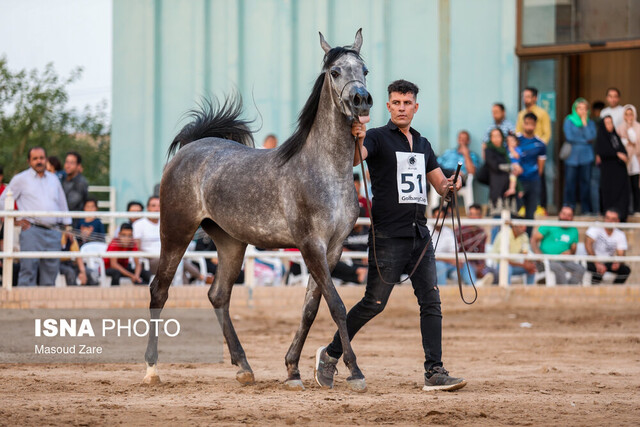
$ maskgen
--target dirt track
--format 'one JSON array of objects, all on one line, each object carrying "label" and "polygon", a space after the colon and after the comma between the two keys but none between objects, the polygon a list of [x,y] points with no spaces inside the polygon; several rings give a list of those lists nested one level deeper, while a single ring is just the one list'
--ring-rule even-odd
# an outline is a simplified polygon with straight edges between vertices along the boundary
[{"label": "dirt track", "polygon": [[[429,394],[422,392],[422,353],[419,336],[417,306],[409,286],[396,289],[385,312],[362,331],[353,344],[370,389],[364,395],[351,392],[346,385],[347,370],[341,362],[335,390],[323,391],[312,382],[314,350],[335,331],[324,303],[303,352],[300,369],[307,389],[303,392],[286,392],[281,383],[286,375],[283,359],[298,322],[301,302],[271,309],[260,306],[252,309],[239,305],[232,309],[235,325],[258,380],[255,386],[242,387],[235,381],[235,368],[228,362],[212,365],[160,365],[161,385],[155,388],[139,385],[144,373],[144,365],[0,365],[2,392],[0,424],[131,424],[136,425],[165,424],[338,424],[461,425],[638,425],[640,421],[640,312],[636,301],[622,298],[603,304],[595,300],[573,300],[565,295],[560,302],[540,304],[535,298],[486,302],[465,308],[453,291],[444,295],[444,365],[455,375],[466,377],[469,386],[455,393],[438,392]],[[361,288],[343,288],[341,292],[349,307],[362,292]],[[531,329],[519,326],[524,321],[532,324]]]}]

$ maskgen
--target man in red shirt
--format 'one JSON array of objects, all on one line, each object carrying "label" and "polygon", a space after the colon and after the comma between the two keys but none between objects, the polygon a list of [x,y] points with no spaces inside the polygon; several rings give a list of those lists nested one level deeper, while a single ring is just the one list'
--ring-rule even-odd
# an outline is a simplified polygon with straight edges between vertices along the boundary
[{"label": "man in red shirt", "polygon": [[[142,265],[138,258],[134,258],[135,268],[130,265],[128,258],[104,258],[105,268],[106,275],[112,278],[111,286],[118,286],[121,277],[128,277],[135,284],[148,284],[150,280],[150,272],[142,269]],[[121,226],[118,236],[112,240],[107,249],[107,252],[112,251],[138,251],[138,248],[133,238],[133,232],[131,224],[126,223]]]}]

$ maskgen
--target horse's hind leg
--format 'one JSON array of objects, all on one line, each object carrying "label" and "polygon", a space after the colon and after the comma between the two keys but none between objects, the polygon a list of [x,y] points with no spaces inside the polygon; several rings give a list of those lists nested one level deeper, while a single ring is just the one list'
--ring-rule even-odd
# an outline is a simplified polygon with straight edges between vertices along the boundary
[{"label": "horse's hind leg", "polygon": [[[197,229],[197,225],[190,230],[185,228],[183,223],[181,228],[173,228],[169,237],[163,238],[157,274],[150,285],[150,319],[159,319],[162,310],[168,297],[168,290],[182,257],[188,246],[194,233]],[[145,359],[147,367],[147,373],[143,380],[143,383],[152,385],[160,382],[157,369],[158,349],[158,336],[151,331],[156,331],[152,327],[149,335],[147,350],[145,354]]]},{"label": "horse's hind leg", "polygon": [[213,223],[207,222],[201,225],[214,240],[218,254],[218,267],[214,282],[211,287],[208,294],[223,332],[229,351],[232,364],[241,367],[235,378],[243,385],[253,384],[255,380],[253,372],[248,362],[244,351],[233,326],[229,312],[230,299],[233,286],[241,270],[245,251],[247,245],[233,238]]}]

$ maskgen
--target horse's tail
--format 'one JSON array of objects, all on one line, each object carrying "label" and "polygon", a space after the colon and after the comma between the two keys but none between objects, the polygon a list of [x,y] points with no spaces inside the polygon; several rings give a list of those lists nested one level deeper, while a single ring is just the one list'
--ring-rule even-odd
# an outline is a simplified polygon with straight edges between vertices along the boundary
[{"label": "horse's tail", "polygon": [[200,139],[212,137],[232,140],[247,146],[254,147],[253,136],[249,126],[253,121],[239,118],[243,112],[243,105],[241,96],[237,92],[225,99],[222,105],[216,100],[203,99],[200,108],[191,110],[187,113],[193,120],[183,127],[170,145],[168,151],[168,157],[187,144]]}]

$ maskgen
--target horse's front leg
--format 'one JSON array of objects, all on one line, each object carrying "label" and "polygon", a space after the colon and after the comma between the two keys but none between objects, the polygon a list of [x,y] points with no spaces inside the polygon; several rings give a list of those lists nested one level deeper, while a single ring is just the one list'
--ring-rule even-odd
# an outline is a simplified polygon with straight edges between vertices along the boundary
[{"label": "horse's front leg", "polygon": [[326,251],[323,242],[314,241],[306,244],[301,248],[301,252],[306,263],[310,273],[318,285],[323,296],[327,302],[332,317],[337,326],[343,349],[343,359],[351,374],[347,381],[352,390],[362,392],[366,390],[366,384],[364,376],[357,365],[355,354],[351,346],[346,324],[346,309],[331,279],[330,266],[326,255]]}]

